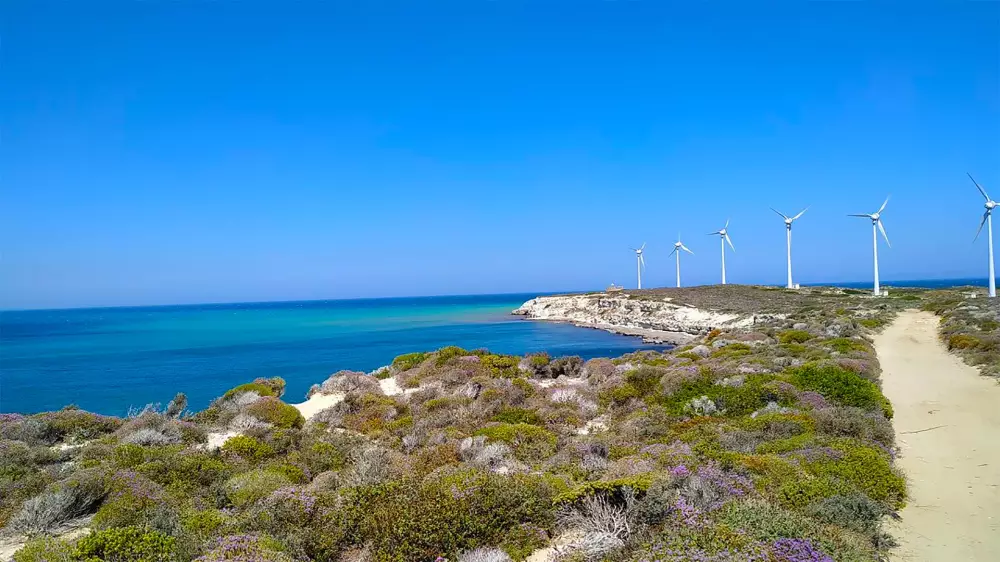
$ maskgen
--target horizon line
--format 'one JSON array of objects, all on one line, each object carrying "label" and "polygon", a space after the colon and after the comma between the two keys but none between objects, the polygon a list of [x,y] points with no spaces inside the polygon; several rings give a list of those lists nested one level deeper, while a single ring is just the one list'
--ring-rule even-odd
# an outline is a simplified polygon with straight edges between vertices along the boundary
[{"label": "horizon line", "polygon": [[[140,304],[118,305],[40,307],[36,308],[0,308],[0,313],[46,311],[119,309],[138,308],[159,308],[201,306],[220,306],[240,304],[267,304],[387,300],[426,299],[453,297],[488,297],[522,295],[548,296],[553,295],[599,292],[604,289],[584,290],[522,291],[495,293],[472,293],[361,297],[298,299],[256,300],[246,301],[219,301],[157,304]],[[988,281],[988,278],[970,277],[902,279],[880,282],[885,287],[913,282],[978,281],[981,279]],[[812,287],[852,285],[871,283],[866,281],[849,281],[806,283],[799,283],[803,287]],[[784,283],[728,283],[728,285],[765,286],[777,286],[784,287]],[[660,287],[649,287],[641,290],[673,289],[677,287],[667,285]],[[686,286],[681,288],[690,288],[714,286],[719,283]],[[627,288],[625,290],[634,291],[639,289]]]}]

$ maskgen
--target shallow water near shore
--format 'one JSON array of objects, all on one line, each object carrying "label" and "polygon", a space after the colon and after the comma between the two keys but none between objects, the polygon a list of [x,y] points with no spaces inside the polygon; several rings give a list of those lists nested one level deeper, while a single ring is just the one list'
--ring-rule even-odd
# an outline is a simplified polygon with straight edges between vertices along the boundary
[{"label": "shallow water near shore", "polygon": [[484,347],[496,352],[518,354],[547,350],[551,355],[615,356],[639,349],[662,349],[667,346],[645,345],[640,339],[561,324],[527,321],[508,313],[536,294],[506,295],[200,305],[3,312],[0,316],[0,412],[28,413],[57,409],[71,403],[89,411],[121,416],[132,406],[168,402],[176,392],[186,392],[192,409],[200,409],[231,386],[260,377],[281,376],[288,382],[286,399],[293,402],[303,399],[308,388],[339,369],[371,370],[388,363],[398,354],[456,345],[471,349]]}]

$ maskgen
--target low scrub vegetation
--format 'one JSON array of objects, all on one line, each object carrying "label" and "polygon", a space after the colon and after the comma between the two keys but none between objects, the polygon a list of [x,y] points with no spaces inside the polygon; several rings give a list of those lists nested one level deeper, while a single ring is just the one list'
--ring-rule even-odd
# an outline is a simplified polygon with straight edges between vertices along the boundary
[{"label": "low scrub vegetation", "polygon": [[[264,378],[232,388],[202,412],[184,412],[183,406],[117,419],[71,409],[29,416],[0,415],[0,524],[6,533],[30,537],[15,561],[268,561],[487,562],[521,561],[560,536],[558,561],[806,560],[877,561],[892,544],[881,521],[906,503],[906,483],[895,466],[891,407],[878,386],[878,364],[866,336],[892,316],[893,305],[844,292],[788,294],[785,312],[744,331],[715,331],[683,348],[586,361],[538,354],[520,357],[454,347],[403,355],[376,373],[339,372],[310,392],[341,393],[344,400],[307,421],[283,399],[284,381]],[[89,516],[90,533],[73,540],[57,538],[63,524]],[[984,321],[977,330],[948,333],[987,342],[996,328]],[[393,376],[404,393],[385,395],[377,379]],[[753,298],[773,303],[786,297],[784,290],[759,290]],[[726,288],[736,307],[757,301]],[[964,345],[953,348],[978,353],[988,344]]]},{"label": "low scrub vegetation", "polygon": [[940,332],[943,340],[948,349],[962,357],[966,362],[979,368],[983,374],[996,377],[1000,375],[1000,303],[995,299],[984,298],[983,291],[967,290],[936,291],[932,293],[923,305],[924,309],[938,314],[941,318]]}]

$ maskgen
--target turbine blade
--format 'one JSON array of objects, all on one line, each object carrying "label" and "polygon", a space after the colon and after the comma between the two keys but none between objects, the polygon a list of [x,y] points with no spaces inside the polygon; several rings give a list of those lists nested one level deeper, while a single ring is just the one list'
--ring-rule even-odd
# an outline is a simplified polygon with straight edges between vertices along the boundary
[{"label": "turbine blade", "polygon": [[728,232],[725,236],[725,240],[727,241],[734,252],[735,252],[735,247],[734,247],[730,237],[729,238]]},{"label": "turbine blade", "polygon": [[976,235],[974,239],[974,243],[978,239],[983,227],[988,219],[990,212],[988,209],[984,214],[978,229],[977,230]]},{"label": "turbine blade", "polygon": [[669,257],[673,256],[678,250],[679,249],[675,246],[668,256]]},{"label": "turbine blade", "polygon": [[644,258],[640,253],[639,260],[643,269],[647,268],[644,260]]},{"label": "turbine blade", "polygon": [[869,214],[850,214],[847,216],[856,217],[871,218],[871,215]]},{"label": "turbine blade", "polygon": [[987,202],[991,200],[985,191],[971,175],[971,174],[967,172],[968,177],[970,178],[984,197],[985,198]]},{"label": "turbine blade", "polygon": [[802,211],[793,217],[792,218],[791,220],[796,220],[802,216],[809,208],[809,207],[804,208]]},{"label": "turbine blade", "polygon": [[776,213],[784,219],[788,219],[788,217],[782,213],[771,207],[770,209]]},{"label": "turbine blade", "polygon": [[889,199],[888,195],[887,197],[883,204],[882,205],[876,213],[882,213],[882,212],[885,208]]},{"label": "turbine blade", "polygon": [[640,248],[640,250],[644,250],[644,249],[646,245],[645,241]]},{"label": "turbine blade", "polygon": [[690,250],[690,249],[683,245],[681,247],[682,250],[686,251],[691,254],[694,255],[694,252]]},{"label": "turbine blade", "polygon": [[882,222],[880,218],[877,223],[878,227],[882,234],[888,246],[891,248],[891,243],[890,243],[885,230]]},{"label": "turbine blade", "polygon": [[707,233],[707,235],[717,235],[721,234],[721,231],[717,231],[713,232]]},{"label": "turbine blade", "polygon": [[727,218],[727,221],[724,227],[724,229],[728,228],[730,221],[731,220]]}]

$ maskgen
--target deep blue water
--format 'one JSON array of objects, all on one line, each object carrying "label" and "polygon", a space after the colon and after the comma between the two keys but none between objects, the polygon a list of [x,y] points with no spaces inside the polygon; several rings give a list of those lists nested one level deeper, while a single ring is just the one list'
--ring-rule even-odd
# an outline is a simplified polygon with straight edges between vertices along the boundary
[{"label": "deep blue water", "polygon": [[121,415],[131,406],[167,402],[179,391],[186,393],[192,409],[200,409],[231,386],[260,377],[282,376],[288,382],[287,401],[302,400],[308,388],[339,369],[371,370],[388,363],[398,354],[456,345],[471,349],[484,347],[497,352],[518,354],[544,350],[553,355],[614,356],[641,348],[663,347],[642,344],[639,339],[565,325],[526,321],[508,313],[533,295],[512,295],[355,300],[26,311],[0,312],[0,412],[34,412],[58,409],[70,403],[97,413]]}]

